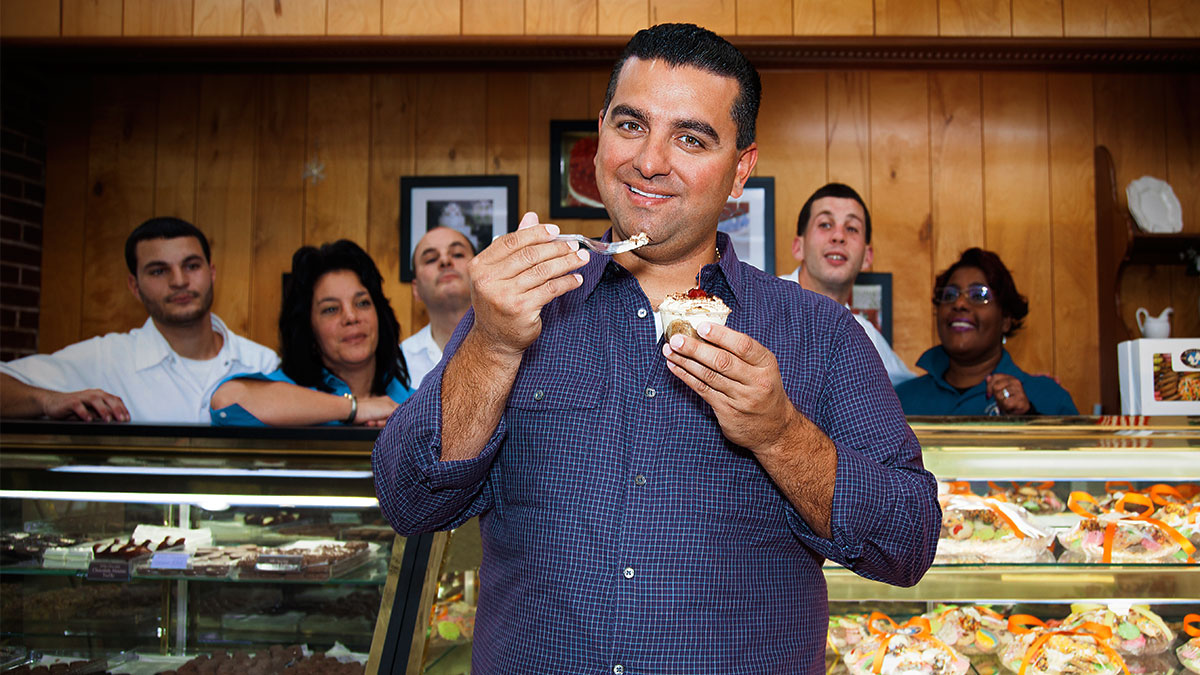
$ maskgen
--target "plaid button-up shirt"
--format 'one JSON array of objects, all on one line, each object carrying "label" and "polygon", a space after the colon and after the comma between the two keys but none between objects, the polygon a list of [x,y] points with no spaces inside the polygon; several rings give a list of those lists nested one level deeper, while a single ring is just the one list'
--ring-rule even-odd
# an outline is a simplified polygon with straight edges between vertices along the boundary
[{"label": "plaid button-up shirt", "polygon": [[934,477],[922,468],[919,444],[905,420],[877,352],[849,312],[835,302],[739,262],[727,237],[717,235],[723,258],[701,270],[701,286],[733,308],[727,325],[760,341],[778,358],[785,391],[795,406],[835,441],[838,455],[830,540],[816,536],[750,453],[724,439],[712,409],[666,369],[649,302],[635,278],[608,257],[595,255],[582,270],[584,285],[544,307],[542,335],[526,352],[500,424],[477,459],[440,463],[442,369],[473,323],[469,313],[448,345],[447,357],[390,421],[375,445],[374,462],[380,506],[397,530],[407,534],[455,527],[479,515],[484,547],[473,657],[477,673],[670,673],[821,673],[828,609],[822,562],[829,558],[869,578],[907,585],[917,582],[933,558],[940,521]]}]

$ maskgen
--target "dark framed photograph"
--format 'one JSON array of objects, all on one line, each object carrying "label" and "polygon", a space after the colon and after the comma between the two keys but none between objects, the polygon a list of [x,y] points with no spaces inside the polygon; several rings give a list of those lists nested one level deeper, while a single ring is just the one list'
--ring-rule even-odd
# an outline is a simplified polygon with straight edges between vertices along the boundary
[{"label": "dark framed photograph", "polygon": [[892,273],[862,272],[857,275],[852,291],[850,303],[851,311],[868,319],[880,332],[890,345],[893,341],[892,314]]},{"label": "dark framed photograph", "polygon": [[550,173],[550,218],[580,218],[603,219],[608,217],[596,184],[594,160],[598,145],[598,125],[596,120],[551,120],[550,125],[550,148],[551,152]]},{"label": "dark framed photograph", "polygon": [[519,217],[518,210],[518,175],[492,175],[488,176],[410,176],[401,178],[400,241],[401,281],[408,282],[414,278],[413,253],[416,245],[425,232],[434,227],[445,226],[459,231],[471,242],[477,252],[485,248],[497,237],[517,229]]},{"label": "dark framed photograph", "polygon": [[725,233],[730,237],[739,260],[746,262],[770,274],[775,274],[774,251],[775,228],[774,213],[774,182],[772,177],[751,177],[745,184],[742,195],[736,199],[729,199],[719,219],[718,230]]}]

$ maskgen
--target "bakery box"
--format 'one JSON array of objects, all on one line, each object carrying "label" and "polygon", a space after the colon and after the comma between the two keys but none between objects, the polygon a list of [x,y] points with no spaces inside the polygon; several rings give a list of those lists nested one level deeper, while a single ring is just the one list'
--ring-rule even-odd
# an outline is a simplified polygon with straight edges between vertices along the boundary
[{"label": "bakery box", "polygon": [[1138,339],[1118,343],[1118,352],[1122,414],[1152,415],[1156,414],[1177,415],[1200,415],[1200,338],[1173,338],[1169,339]]}]

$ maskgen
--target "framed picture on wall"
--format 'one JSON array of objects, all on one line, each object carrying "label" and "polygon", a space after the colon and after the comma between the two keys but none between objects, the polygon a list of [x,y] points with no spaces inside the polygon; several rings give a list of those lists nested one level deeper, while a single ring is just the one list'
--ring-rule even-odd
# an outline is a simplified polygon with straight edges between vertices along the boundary
[{"label": "framed picture on wall", "polygon": [[494,238],[518,229],[518,175],[492,175],[488,176],[416,176],[402,177],[400,183],[400,257],[401,281],[410,282],[414,277],[413,255],[415,246],[425,232],[434,227],[445,226],[459,231],[471,242],[477,252],[488,246]]},{"label": "framed picture on wall", "polygon": [[892,273],[862,272],[856,278],[852,291],[850,306],[853,313],[862,315],[874,324],[889,344],[893,344],[892,315]]},{"label": "framed picture on wall", "polygon": [[603,219],[609,217],[601,201],[595,178],[594,158],[598,147],[598,133],[596,120],[551,120],[550,125],[550,149],[551,153],[550,170],[550,218],[586,218]]},{"label": "framed picture on wall", "polygon": [[753,177],[748,180],[740,197],[728,200],[718,222],[718,230],[725,233],[730,237],[739,260],[746,262],[770,274],[775,274],[774,253],[775,228],[774,211],[774,182],[772,177]]}]

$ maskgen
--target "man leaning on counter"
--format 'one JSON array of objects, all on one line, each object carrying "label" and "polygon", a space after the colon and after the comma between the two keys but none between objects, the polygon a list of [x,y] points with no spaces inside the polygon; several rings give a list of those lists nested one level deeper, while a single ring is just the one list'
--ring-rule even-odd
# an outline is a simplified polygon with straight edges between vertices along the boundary
[{"label": "man leaning on counter", "polygon": [[[497,239],[471,262],[473,309],[459,325],[437,370],[381,432],[373,457],[380,506],[397,530],[406,534],[451,528],[479,515],[484,553],[473,652],[473,672],[610,672],[615,673],[822,672],[828,609],[822,562],[829,558],[866,577],[901,585],[916,584],[933,559],[940,520],[935,485],[874,348],[855,320],[838,303],[741,263],[716,223],[728,196],[739,196],[758,159],[754,131],[760,95],[759,75],[737,49],[707,29],[668,23],[635,34],[614,68],[599,120],[596,176],[616,241],[646,232],[650,244],[609,258],[554,239],[560,229],[526,213],[519,230]],[[733,308],[727,326],[703,323],[696,338],[677,334],[664,341],[653,309],[668,295],[696,286]]]}]

